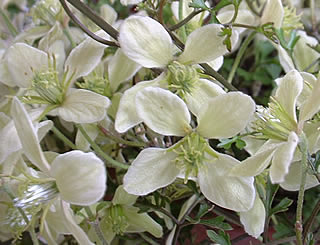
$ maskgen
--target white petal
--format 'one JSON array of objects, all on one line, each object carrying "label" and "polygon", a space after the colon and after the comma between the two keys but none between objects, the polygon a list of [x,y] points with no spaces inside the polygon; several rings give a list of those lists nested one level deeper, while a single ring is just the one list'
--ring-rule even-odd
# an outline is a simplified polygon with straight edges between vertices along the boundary
[{"label": "white petal", "polygon": [[24,88],[30,87],[31,83],[33,77],[35,72],[43,71],[47,70],[48,64],[48,58],[46,53],[38,49],[32,47],[24,43],[16,43],[9,48],[7,56],[8,68],[10,72],[13,79],[17,86]]},{"label": "white petal", "polygon": [[143,120],[146,125],[154,131],[160,134],[170,136],[170,135],[183,136],[187,134],[191,129],[189,124],[191,120],[191,116],[185,103],[176,95],[164,89],[158,88],[149,87],[144,89],[137,93],[136,100],[136,109],[139,117]]},{"label": "white petal", "polygon": [[117,188],[112,200],[112,203],[116,205],[116,204],[125,205],[133,205],[138,197],[138,196],[127,193],[124,189],[122,185],[121,185]]},{"label": "white petal", "polygon": [[298,136],[293,132],[291,132],[288,138],[288,141],[284,143],[280,146],[279,147],[274,154],[271,167],[270,168],[270,178],[272,183],[279,183],[283,182],[286,174],[288,173],[290,164],[291,164],[294,154],[295,151],[298,144],[299,140]]},{"label": "white petal", "polygon": [[[222,26],[217,24],[210,24],[197,29],[190,34],[187,39],[183,53],[179,56],[178,61],[182,63],[188,64],[192,64],[209,62],[219,57],[224,55],[228,52],[226,47],[223,43],[224,37],[220,36]],[[238,38],[238,33],[234,32],[231,38],[232,44],[235,44]]]},{"label": "white petal", "polygon": [[225,92],[221,87],[217,85],[212,82],[205,79],[199,79],[199,80],[195,85],[194,89],[193,89],[191,94],[187,93],[185,96],[185,100],[188,107],[193,114],[197,116],[202,107],[208,103],[209,99],[213,98],[221,94],[224,94]]},{"label": "white petal", "polygon": [[320,148],[320,122],[316,122],[310,121],[311,122],[307,122],[304,124],[303,131],[306,135],[308,142],[308,148],[310,153],[312,154],[317,152]]},{"label": "white petal", "polygon": [[139,3],[143,1],[141,0],[120,0],[121,4],[125,6],[130,5],[138,4]]},{"label": "white petal", "polygon": [[[284,189],[290,191],[297,191],[300,189],[301,175],[301,161],[297,161],[295,162],[294,162],[290,165],[288,174],[285,176],[284,181],[279,185]],[[319,185],[319,183],[317,179],[314,175],[307,174],[306,184],[305,185],[305,189],[308,189],[313,187]]]},{"label": "white petal", "polygon": [[240,220],[243,225],[246,232],[250,235],[256,238],[258,238],[260,235],[264,230],[264,229],[266,214],[265,208],[263,203],[257,193],[256,198],[253,206],[249,211],[245,212],[240,212]]},{"label": "white petal", "polygon": [[210,100],[207,104],[207,106],[203,106],[203,108],[200,112],[198,118],[198,126],[197,130],[203,137],[210,138],[227,138],[231,137],[235,135],[245,128],[251,119],[255,110],[255,104],[253,100],[248,96],[240,92],[231,92],[229,93],[220,95]]},{"label": "white petal", "polygon": [[92,92],[88,90],[80,89],[69,89],[69,93],[66,96],[65,100],[61,106],[57,108],[57,112],[59,116],[66,121],[78,123],[91,123],[96,122],[102,120],[105,116],[107,107],[111,104],[108,98],[99,94]]},{"label": "white petal", "polygon": [[50,172],[51,176],[56,179],[56,183],[62,199],[70,203],[78,205],[89,205],[93,204],[102,198],[106,189],[106,172],[104,164],[94,153],[86,153],[76,150],[59,155],[52,163]]},{"label": "white petal", "polygon": [[38,167],[41,171],[47,173],[50,167],[48,163],[44,156],[39,144],[39,140],[35,129],[30,118],[29,117],[25,109],[21,103],[17,98],[14,98],[12,103],[11,112],[17,132],[19,136],[21,144],[23,148],[25,154],[34,165]]},{"label": "white petal", "polygon": [[316,114],[320,109],[320,102],[319,98],[320,90],[320,78],[319,78],[316,83],[313,87],[311,94],[306,100],[302,106],[301,107],[299,117],[299,121],[306,121],[312,118],[314,114]]},{"label": "white petal", "polygon": [[123,181],[124,189],[129,193],[136,195],[146,195],[162,187],[164,187],[172,183],[176,178],[180,171],[175,165],[173,161],[176,157],[176,153],[172,152],[168,152],[167,149],[153,148],[147,148],[139,153],[137,157],[132,163],[124,177]]},{"label": "white petal", "polygon": [[104,53],[104,50],[106,46],[99,43],[91,38],[87,38],[71,51],[65,63],[65,71],[68,71],[68,80],[74,72],[73,79],[79,78],[79,77],[88,75],[99,63]]},{"label": "white petal", "polygon": [[270,22],[274,23],[274,27],[276,28],[280,28],[281,27],[284,15],[284,11],[283,6],[281,2],[281,0],[267,0],[267,3],[264,9],[263,14],[261,18],[261,24],[264,24]]},{"label": "white petal", "polygon": [[162,73],[162,75],[151,81],[144,81],[140,82],[131,88],[125,91],[125,92],[121,98],[116,116],[115,123],[115,129],[120,133],[126,132],[127,130],[141,122],[142,122],[142,120],[138,115],[136,111],[136,103],[135,105],[136,94],[143,89],[150,86],[160,86],[159,82],[164,78],[164,73]]},{"label": "white petal", "polygon": [[211,66],[215,71],[217,71],[221,68],[223,64],[224,58],[225,57],[221,56],[209,62],[206,63]]},{"label": "white petal", "polygon": [[284,48],[281,47],[281,45],[277,45],[278,55],[280,63],[285,72],[287,73],[292,70],[295,69],[294,63],[293,63],[292,59]]},{"label": "white petal", "polygon": [[108,74],[111,87],[112,91],[116,91],[119,85],[123,82],[133,77],[133,76],[141,67],[140,65],[135,62],[131,60],[126,57],[122,51],[122,49],[118,49],[114,56],[111,58],[108,64]]},{"label": "white petal", "polygon": [[279,84],[279,86],[276,91],[275,97],[278,102],[279,102],[285,111],[289,115],[292,120],[296,121],[296,105],[298,97],[302,91],[303,87],[303,79],[301,75],[295,70],[293,70],[289,72],[282,78],[277,80],[277,84]]},{"label": "white petal", "polygon": [[258,152],[254,155],[246,159],[240,164],[233,167],[229,174],[235,176],[240,176],[245,177],[254,176],[258,175],[263,172],[263,170],[267,168],[273,156],[277,146],[279,146],[279,144],[275,144],[274,147],[269,147],[265,150],[263,150],[264,145],[263,147],[262,145],[262,150]]},{"label": "white petal", "polygon": [[206,163],[204,167],[199,170],[198,176],[198,180],[201,191],[207,199],[216,204],[224,208],[225,208],[240,212],[243,211],[248,211],[253,205],[255,197],[254,181],[254,177],[238,177],[228,176],[229,170],[234,166],[240,163],[239,161],[232,157],[228,155],[216,153],[218,154],[218,158],[212,158]]},{"label": "white petal", "polygon": [[116,11],[115,11],[113,7],[112,7],[108,4],[103,4],[100,8],[100,14],[103,19],[108,23],[112,25],[116,22],[118,15]]},{"label": "white petal", "polygon": [[171,38],[162,25],[149,17],[133,16],[126,19],[122,25],[120,29],[119,40],[120,45],[126,55],[131,59],[143,66],[148,68],[155,67],[165,67],[173,58],[173,44]]},{"label": "white petal", "polygon": [[75,221],[75,220],[72,209],[68,206],[70,205],[63,201],[61,201],[61,204],[64,217],[65,223],[71,234],[72,234],[79,244],[80,245],[95,245],[89,239],[87,235],[80,227]]}]

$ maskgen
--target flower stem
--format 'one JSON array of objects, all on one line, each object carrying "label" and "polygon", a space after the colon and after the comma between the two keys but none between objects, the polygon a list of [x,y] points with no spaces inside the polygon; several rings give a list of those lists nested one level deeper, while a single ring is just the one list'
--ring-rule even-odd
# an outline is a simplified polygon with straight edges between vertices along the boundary
[{"label": "flower stem", "polygon": [[90,144],[94,151],[106,160],[107,162],[115,167],[118,167],[124,169],[128,169],[129,167],[128,165],[121,162],[119,162],[115,160],[105,153],[102,150],[89,136],[86,132],[82,125],[78,124],[77,123],[77,127],[85,138]]},{"label": "flower stem", "polygon": [[85,206],[84,208],[88,216],[90,221],[89,223],[93,226],[97,236],[100,240],[103,245],[107,245],[108,244],[104,237],[98,222],[96,219],[96,218],[92,212],[89,206]]},{"label": "flower stem", "polygon": [[308,164],[307,166],[308,148],[307,141],[306,137],[304,133],[302,133],[300,139],[299,147],[302,155],[301,164],[301,176],[300,187],[298,197],[296,213],[296,222],[295,226],[296,234],[297,245],[303,245],[303,224],[302,215],[303,207],[304,195],[306,180],[307,174],[307,170]]},{"label": "flower stem", "polygon": [[190,13],[186,18],[182,20],[178,23],[168,28],[171,31],[173,31],[179,28],[187,23],[195,16],[204,11],[205,10],[200,9],[202,10],[196,10]]},{"label": "flower stem", "polygon": [[56,136],[72,149],[76,150],[77,149],[78,149],[76,145],[71,141],[61,132],[60,132],[54,125],[51,130]]},{"label": "flower stem", "polygon": [[250,34],[245,40],[242,44],[232,66],[232,68],[229,74],[228,79],[227,78],[228,83],[232,83],[233,78],[240,63],[241,59],[243,56],[248,46],[253,39],[256,33],[256,31],[254,31],[250,33]]}]

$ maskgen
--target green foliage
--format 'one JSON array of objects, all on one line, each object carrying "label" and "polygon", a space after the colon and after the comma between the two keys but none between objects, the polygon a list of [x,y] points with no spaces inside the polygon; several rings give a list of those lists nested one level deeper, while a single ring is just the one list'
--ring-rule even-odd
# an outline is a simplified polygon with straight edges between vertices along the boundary
[{"label": "green foliage", "polygon": [[207,234],[211,241],[215,242],[221,245],[231,245],[230,236],[226,233],[223,231],[219,231],[219,233],[218,234],[212,230],[207,230]]}]

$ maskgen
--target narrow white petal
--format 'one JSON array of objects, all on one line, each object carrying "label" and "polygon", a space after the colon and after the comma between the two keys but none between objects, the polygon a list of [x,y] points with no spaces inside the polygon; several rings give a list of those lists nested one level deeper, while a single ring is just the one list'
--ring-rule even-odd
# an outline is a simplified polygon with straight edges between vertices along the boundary
[{"label": "narrow white petal", "polygon": [[65,223],[71,234],[72,234],[79,244],[80,245],[94,245],[94,243],[90,241],[87,235],[80,227],[76,222],[74,217],[73,212],[68,203],[61,201],[62,210],[63,212]]},{"label": "narrow white petal", "polygon": [[108,74],[111,87],[112,91],[116,91],[118,87],[122,82],[126,81],[134,76],[134,75],[141,67],[139,64],[129,59],[122,51],[122,49],[118,49],[114,56],[111,58],[108,64]]},{"label": "narrow white petal", "polygon": [[91,38],[87,38],[71,51],[65,63],[65,71],[68,71],[68,77],[69,79],[74,72],[73,79],[88,75],[99,63],[104,53],[104,50],[106,46],[99,43]]},{"label": "narrow white petal", "polygon": [[283,108],[295,122],[296,120],[296,105],[298,97],[302,91],[303,87],[303,79],[299,72],[295,70],[291,70],[293,71],[288,72],[283,78],[277,79],[277,84],[279,85],[276,91],[275,97],[278,102],[280,103]]},{"label": "narrow white petal", "polygon": [[284,143],[280,146],[279,147],[274,154],[271,167],[270,168],[270,178],[272,183],[279,183],[283,182],[285,177],[289,170],[290,165],[292,161],[294,154],[295,151],[298,144],[299,140],[298,136],[293,132],[291,132],[288,138],[288,141]]},{"label": "narrow white petal", "polygon": [[106,170],[103,162],[93,153],[86,153],[76,150],[59,155],[52,163],[50,172],[51,176],[56,179],[56,183],[62,199],[70,203],[78,205],[90,205],[95,203],[103,197],[106,189]]},{"label": "narrow white petal", "polygon": [[120,45],[126,55],[131,59],[143,66],[148,68],[155,67],[165,67],[173,58],[173,44],[171,38],[161,24],[154,20],[149,17],[133,16],[126,19],[122,25],[120,29],[119,40]]},{"label": "narrow white petal", "polygon": [[320,109],[320,102],[319,98],[320,90],[320,76],[319,78],[313,87],[311,94],[306,100],[301,107],[299,117],[299,121],[306,121],[312,118],[314,114],[316,114]]},{"label": "narrow white petal", "polygon": [[242,163],[232,168],[229,174],[235,176],[240,176],[245,177],[254,176],[258,175],[263,172],[263,170],[267,168],[269,165],[273,156],[277,146],[280,146],[278,145],[274,145],[274,147],[266,149],[266,150],[259,151],[259,152],[243,161]]},{"label": "narrow white petal", "polygon": [[[290,165],[288,174],[285,176],[284,181],[279,185],[284,189],[290,191],[297,191],[300,189],[301,175],[302,168],[301,163],[302,165],[301,161],[295,161]],[[319,185],[319,183],[316,177],[307,173],[306,183],[305,185],[305,189],[308,189],[313,187]]]},{"label": "narrow white petal", "polygon": [[167,152],[167,149],[153,148],[147,148],[139,153],[137,157],[132,163],[124,177],[123,181],[124,189],[129,193],[136,195],[146,195],[162,187],[164,187],[172,183],[176,178],[180,171],[175,165],[173,161],[176,157],[176,153],[172,152]]},{"label": "narrow white petal", "polygon": [[218,158],[212,158],[207,162],[203,168],[199,170],[198,177],[199,186],[201,191],[207,199],[216,204],[224,208],[225,208],[240,212],[243,211],[248,211],[253,205],[255,197],[254,181],[254,177],[244,177],[228,176],[229,170],[234,166],[240,163],[239,161],[229,155],[216,153],[218,154]]},{"label": "narrow white petal", "polygon": [[264,230],[264,229],[266,214],[265,208],[263,203],[257,193],[253,207],[250,210],[246,212],[240,212],[240,220],[243,225],[246,232],[250,235],[256,238],[258,238],[260,235]]},{"label": "narrow white petal", "polygon": [[209,64],[213,69],[217,71],[221,68],[223,64],[224,58],[225,57],[221,56],[209,62],[207,62],[208,66]]},{"label": "narrow white petal", "polygon": [[160,86],[159,82],[164,78],[164,74],[163,72],[160,76],[155,79],[151,81],[144,81],[140,82],[131,88],[125,91],[122,97],[121,98],[116,116],[115,121],[115,129],[120,133],[126,132],[128,130],[134,126],[142,122],[142,120],[138,115],[136,111],[136,94],[143,89],[147,87],[154,86]]},{"label": "narrow white petal", "polygon": [[244,129],[247,125],[251,119],[255,110],[255,102],[248,96],[240,92],[231,92],[229,93],[220,95],[210,100],[207,104],[207,106],[203,106],[203,108],[198,115],[198,126],[197,130],[203,137],[210,138],[228,138],[234,136]]},{"label": "narrow white petal", "polygon": [[[184,51],[178,58],[179,62],[183,63],[192,64],[209,62],[221,56],[225,55],[228,51],[226,47],[223,43],[224,37],[220,36],[222,26],[217,24],[210,24],[197,29],[190,34],[186,42]],[[234,32],[231,38],[232,44],[234,45],[238,39],[238,32]]]},{"label": "narrow white petal", "polygon": [[30,118],[29,117],[25,109],[21,103],[17,98],[14,98],[12,103],[11,112],[17,132],[19,136],[22,147],[25,154],[34,165],[38,167],[41,171],[47,173],[50,167],[48,163],[44,156],[39,144],[39,140],[35,129]]},{"label": "narrow white petal", "polygon": [[284,15],[284,11],[283,6],[281,0],[267,0],[267,3],[264,9],[263,14],[261,18],[261,24],[265,24],[269,22],[270,22],[274,23],[274,27],[276,28],[280,28],[281,27]]},{"label": "narrow white petal", "polygon": [[183,136],[187,134],[191,129],[189,124],[191,120],[191,116],[185,103],[176,95],[164,89],[158,88],[149,87],[144,89],[137,93],[136,102],[136,109],[139,116],[143,121],[146,125],[154,131],[160,134],[170,136],[170,135]]},{"label": "narrow white petal", "polygon": [[59,116],[66,121],[78,123],[91,123],[96,122],[101,120],[105,117],[107,108],[110,104],[110,100],[106,97],[88,90],[80,89],[70,89],[66,96],[65,100],[61,106],[57,108],[57,112]]},{"label": "narrow white petal", "polygon": [[47,54],[40,50],[30,46],[24,43],[16,43],[9,48],[7,56],[7,62],[8,68],[13,79],[17,86],[24,88],[30,87],[31,83],[33,77],[35,72],[43,71],[47,70],[48,65],[48,61]]},{"label": "narrow white petal", "polygon": [[191,93],[187,93],[185,96],[185,100],[188,107],[193,114],[197,116],[203,106],[207,104],[210,99],[222,94],[225,94],[225,92],[221,87],[217,85],[212,82],[205,79],[199,79]]},{"label": "narrow white petal", "polygon": [[292,59],[284,48],[281,47],[281,45],[277,45],[276,47],[278,51],[278,55],[280,63],[285,72],[287,73],[292,70],[295,69],[294,63],[293,63]]}]

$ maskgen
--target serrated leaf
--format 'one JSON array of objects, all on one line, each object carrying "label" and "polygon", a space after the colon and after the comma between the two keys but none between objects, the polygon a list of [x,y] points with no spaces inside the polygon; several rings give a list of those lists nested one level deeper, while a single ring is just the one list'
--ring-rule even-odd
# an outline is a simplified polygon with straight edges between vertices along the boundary
[{"label": "serrated leaf", "polygon": [[214,242],[218,243],[220,245],[231,245],[230,236],[224,232],[223,231],[219,231],[219,234],[218,234],[212,230],[207,230],[207,235],[210,239],[211,240]]},{"label": "serrated leaf", "polygon": [[222,216],[220,216],[212,219],[200,220],[198,224],[202,224],[210,227],[219,229],[224,230],[231,230],[233,229],[230,224],[223,222],[224,221],[224,217]]},{"label": "serrated leaf", "polygon": [[286,197],[282,199],[275,207],[270,210],[269,216],[273,215],[274,214],[287,211],[289,206],[293,203],[293,200],[290,199]]}]

